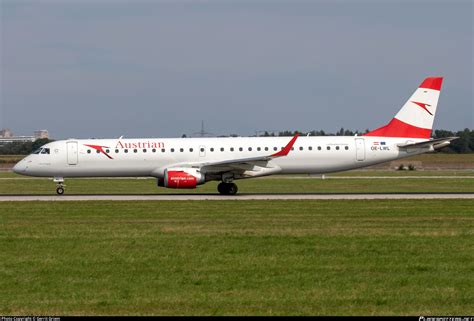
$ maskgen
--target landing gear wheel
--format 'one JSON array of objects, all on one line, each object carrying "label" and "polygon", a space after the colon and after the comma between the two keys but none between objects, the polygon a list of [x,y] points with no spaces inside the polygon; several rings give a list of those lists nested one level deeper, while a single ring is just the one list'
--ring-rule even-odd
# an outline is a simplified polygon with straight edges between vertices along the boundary
[{"label": "landing gear wheel", "polygon": [[234,195],[237,193],[238,189],[237,185],[233,183],[227,183],[221,182],[218,186],[218,190],[221,195]]},{"label": "landing gear wheel", "polygon": [[52,181],[56,183],[56,193],[59,195],[63,195],[65,191],[64,178],[62,177],[54,177]]},{"label": "landing gear wheel", "polygon": [[230,183],[228,189],[228,195],[235,195],[237,193],[238,189],[237,185],[233,183]]},{"label": "landing gear wheel", "polygon": [[64,193],[64,188],[60,186],[58,187],[57,187],[56,191],[58,195],[63,195]]},{"label": "landing gear wheel", "polygon": [[225,195],[226,194],[225,189],[225,185],[227,184],[222,182],[220,183],[219,183],[217,187],[218,191],[221,195]]}]

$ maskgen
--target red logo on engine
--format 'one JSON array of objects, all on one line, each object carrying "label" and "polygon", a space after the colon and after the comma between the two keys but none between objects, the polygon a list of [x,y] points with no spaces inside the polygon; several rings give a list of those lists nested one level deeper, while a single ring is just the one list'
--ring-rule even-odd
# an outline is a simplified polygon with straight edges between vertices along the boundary
[{"label": "red logo on engine", "polygon": [[196,177],[190,174],[183,171],[167,171],[167,173],[165,176],[165,186],[169,188],[196,188],[197,182],[197,181]]}]

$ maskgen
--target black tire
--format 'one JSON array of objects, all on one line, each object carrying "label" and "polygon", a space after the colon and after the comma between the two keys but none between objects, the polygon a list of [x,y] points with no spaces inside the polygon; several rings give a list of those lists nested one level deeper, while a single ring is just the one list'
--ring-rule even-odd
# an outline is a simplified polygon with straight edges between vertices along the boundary
[{"label": "black tire", "polygon": [[228,194],[229,195],[234,195],[238,192],[238,188],[236,184],[232,183],[231,183],[229,184],[228,185],[228,190],[227,188]]},{"label": "black tire", "polygon": [[219,193],[222,195],[227,195],[227,190],[226,186],[227,184],[223,182],[219,183],[217,188]]},{"label": "black tire", "polygon": [[64,188],[62,187],[57,187],[56,191],[58,195],[63,195],[64,193]]},{"label": "black tire", "polygon": [[218,192],[222,195],[234,195],[237,193],[238,189],[237,185],[233,183],[227,183],[221,182],[218,186]]}]

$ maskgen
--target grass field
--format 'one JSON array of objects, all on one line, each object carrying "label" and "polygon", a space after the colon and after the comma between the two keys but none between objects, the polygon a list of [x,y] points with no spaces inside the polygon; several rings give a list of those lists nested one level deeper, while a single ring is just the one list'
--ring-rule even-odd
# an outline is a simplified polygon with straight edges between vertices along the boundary
[{"label": "grass field", "polygon": [[8,164],[15,163],[19,161],[25,157],[27,155],[0,155],[0,164]]},{"label": "grass field", "polygon": [[[357,170],[326,175],[326,180],[300,175],[296,178],[287,176],[274,176],[266,178],[238,181],[239,193],[344,193],[348,192],[361,193],[415,193],[474,192],[474,180],[467,177],[474,177],[474,170],[470,169],[474,163],[474,154],[449,154],[435,153],[415,156],[402,161],[408,164],[412,161],[420,161],[424,164],[429,164],[435,168],[454,168],[458,167],[461,169],[400,171],[390,170]],[[116,179],[112,180],[96,179],[66,179],[66,194],[144,194],[167,193],[216,193],[216,183],[209,183],[194,190],[172,190],[161,188],[157,188],[154,180],[142,179]],[[31,179],[8,172],[0,172],[0,194],[55,194],[55,186],[50,179]],[[0,156],[0,160],[7,161],[13,159],[19,160],[21,156],[5,156]],[[380,179],[380,177],[397,177],[401,179]]]},{"label": "grass field", "polygon": [[407,165],[411,161],[421,161],[422,163],[426,163],[431,165],[435,165],[454,164],[461,164],[470,165],[471,169],[474,162],[474,153],[464,154],[459,154],[437,153],[427,153],[407,158],[399,161],[406,161]]},{"label": "grass field", "polygon": [[0,203],[0,289],[0,314],[33,315],[87,315],[94,314],[171,315],[373,315],[472,315],[474,298],[474,200],[394,200],[373,201],[216,201],[104,202],[42,202]]},{"label": "grass field", "polygon": [[[387,174],[375,174],[371,172],[369,177],[351,175],[344,177],[336,176],[332,178],[325,179],[305,177],[277,176],[236,181],[239,188],[239,193],[433,193],[474,192],[474,179],[472,173],[467,173],[460,177],[453,175],[446,177],[439,173],[436,177],[418,177],[414,174],[407,173],[393,174],[392,176],[397,177],[404,176],[400,178],[380,178],[380,175],[387,176]],[[217,193],[217,182],[210,182],[191,190],[182,190],[168,189],[156,186],[156,179],[126,179],[66,179],[66,194],[158,194],[165,193],[169,194],[184,193]],[[8,174],[0,179],[0,194],[55,194],[55,185],[51,179],[38,179],[22,178],[14,174]]]}]

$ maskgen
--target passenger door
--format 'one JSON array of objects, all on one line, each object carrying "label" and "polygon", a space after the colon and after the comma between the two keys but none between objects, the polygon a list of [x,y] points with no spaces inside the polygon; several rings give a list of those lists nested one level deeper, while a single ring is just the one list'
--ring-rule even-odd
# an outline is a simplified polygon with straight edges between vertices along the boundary
[{"label": "passenger door", "polygon": [[77,165],[78,163],[78,143],[76,142],[67,142],[67,159],[68,165]]},{"label": "passenger door", "polygon": [[359,161],[364,161],[365,159],[365,145],[364,138],[357,138],[355,139],[356,147],[356,160]]}]

